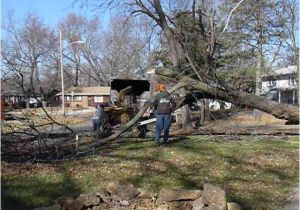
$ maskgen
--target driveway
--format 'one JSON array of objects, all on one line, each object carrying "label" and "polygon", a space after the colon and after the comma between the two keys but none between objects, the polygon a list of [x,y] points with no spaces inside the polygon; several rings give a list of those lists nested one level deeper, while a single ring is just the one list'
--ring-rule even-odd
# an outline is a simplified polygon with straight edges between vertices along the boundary
[{"label": "driveway", "polygon": [[297,186],[292,190],[292,194],[294,195],[292,198],[285,206],[282,210],[299,210],[299,183],[298,186]]}]

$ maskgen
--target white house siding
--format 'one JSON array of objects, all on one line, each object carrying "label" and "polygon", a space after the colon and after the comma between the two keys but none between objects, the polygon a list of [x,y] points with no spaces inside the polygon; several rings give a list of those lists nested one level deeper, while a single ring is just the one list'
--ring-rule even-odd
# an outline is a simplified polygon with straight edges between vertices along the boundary
[{"label": "white house siding", "polygon": [[296,66],[289,66],[289,67],[276,70],[267,75],[262,76],[262,95],[266,96],[266,97],[279,102],[282,103],[292,104],[294,105],[298,104],[297,95],[296,71]]}]

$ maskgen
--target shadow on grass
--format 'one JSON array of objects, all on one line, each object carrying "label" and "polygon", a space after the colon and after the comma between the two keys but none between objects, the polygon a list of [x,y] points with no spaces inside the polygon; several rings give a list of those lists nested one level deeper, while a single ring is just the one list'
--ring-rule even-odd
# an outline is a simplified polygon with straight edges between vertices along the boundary
[{"label": "shadow on grass", "polygon": [[[118,181],[121,183],[130,183],[149,190],[158,192],[163,187],[191,189],[202,189],[204,183],[210,183],[225,189],[228,201],[236,202],[242,205],[243,209],[276,209],[283,201],[282,193],[278,195],[282,188],[288,189],[289,185],[293,182],[294,168],[287,175],[284,169],[273,167],[267,167],[261,163],[249,162],[248,158],[255,157],[262,154],[265,150],[270,150],[268,154],[273,155],[280,149],[284,157],[291,153],[290,148],[284,148],[279,144],[274,145],[272,142],[264,144],[259,144],[256,149],[254,144],[245,144],[237,142],[225,143],[227,142],[212,142],[205,138],[196,140],[183,137],[178,138],[171,138],[170,143],[166,146],[154,146],[151,140],[134,140],[107,144],[95,151],[103,161],[96,162],[98,168],[111,170],[104,178],[96,181]],[[25,209],[31,207],[36,207],[47,204],[51,205],[57,197],[66,196],[79,195],[80,190],[73,181],[68,168],[62,163],[57,166],[57,171],[63,177],[60,182],[57,182],[41,178],[30,177],[15,178],[18,182],[10,183],[10,179],[5,177],[2,186],[2,203],[7,205],[5,209]],[[29,192],[33,194],[20,196],[21,190]],[[17,207],[10,205],[10,203],[15,203]],[[106,171],[97,171],[103,174]],[[37,196],[37,200],[32,199]],[[294,161],[295,157],[290,159]],[[276,177],[275,181],[272,176]],[[27,190],[30,188],[34,190]]]},{"label": "shadow on grass", "polygon": [[66,168],[62,166],[58,166],[57,170],[62,177],[62,181],[56,181],[52,178],[47,176],[42,177],[38,176],[32,176],[2,177],[1,184],[1,210],[27,210],[43,206],[49,206],[55,204],[55,200],[60,197],[71,197],[75,195],[79,195],[81,191],[78,186],[74,183],[72,179],[68,173]]},{"label": "shadow on grass", "polygon": [[[134,161],[139,162],[141,167],[139,171],[141,175],[139,175],[123,178],[122,180],[118,180],[122,183],[132,183],[141,186],[147,184],[151,184],[151,188],[158,190],[165,186],[169,184],[165,181],[165,177],[168,177],[172,176],[179,183],[177,183],[181,188],[190,189],[201,189],[204,183],[199,183],[194,181],[190,179],[191,173],[190,171],[183,169],[179,167],[175,164],[167,160],[163,151],[162,150],[178,146],[178,143],[185,145],[187,143],[188,138],[184,137],[178,137],[176,138],[171,138],[167,145],[154,145],[152,140],[139,142],[126,142],[126,144],[122,143],[125,148],[120,145],[117,146],[115,145],[109,148],[104,155],[106,157],[122,161],[129,162]],[[114,152],[116,148],[121,146],[121,149],[138,154],[142,154],[143,153],[143,157],[139,156],[131,156],[124,154],[115,154]],[[161,170],[153,167],[153,163],[157,163],[162,164],[165,168],[165,170]],[[150,154],[144,154],[142,150],[149,149],[152,151]]]}]

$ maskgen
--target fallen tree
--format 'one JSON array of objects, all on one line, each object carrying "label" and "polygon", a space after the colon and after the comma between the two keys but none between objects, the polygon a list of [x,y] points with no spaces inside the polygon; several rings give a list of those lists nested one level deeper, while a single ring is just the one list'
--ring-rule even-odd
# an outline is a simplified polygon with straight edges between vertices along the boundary
[{"label": "fallen tree", "polygon": [[[181,88],[186,88],[192,91],[200,91],[204,93],[208,97],[216,98],[236,104],[243,105],[252,108],[258,109],[270,114],[280,119],[285,119],[295,124],[299,124],[299,115],[298,108],[296,107],[281,104],[274,101],[269,100],[265,98],[248,93],[244,92],[231,93],[231,94],[220,89],[211,87],[204,83],[194,80],[190,78],[183,78],[182,81],[169,90],[171,94],[177,91]],[[97,139],[94,143],[90,144],[89,147],[97,147],[115,139],[119,137],[127,131],[137,123],[149,106],[153,103],[154,97],[148,99],[144,105],[136,115],[136,116],[132,119],[119,130],[110,136],[106,138],[101,139]],[[179,107],[185,105],[185,104],[181,102],[185,100],[181,100],[177,102],[180,103]]]},{"label": "fallen tree", "polygon": [[[169,66],[170,73],[162,72],[163,75],[169,77],[169,82],[177,85],[168,92],[172,93],[182,88],[184,88],[192,93],[200,92],[207,98],[219,99],[230,102],[234,104],[256,109],[263,111],[281,119],[285,119],[292,124],[299,124],[299,113],[297,108],[288,105],[284,105],[250,93],[245,92],[235,87],[235,84],[231,84],[220,79],[218,74],[217,57],[227,55],[225,54],[218,54],[218,50],[225,50],[221,48],[224,36],[231,20],[235,10],[243,4],[244,0],[238,1],[232,9],[227,11],[228,15],[223,22],[219,20],[216,14],[216,8],[211,8],[210,4],[199,4],[198,6],[196,1],[192,1],[191,9],[184,8],[183,10],[164,9],[165,5],[165,1],[162,5],[160,0],[133,0],[128,9],[132,15],[146,15],[153,24],[159,27],[164,38],[163,47],[167,52],[167,56],[161,59],[169,62]],[[106,138],[97,140],[92,146],[97,146],[112,140],[118,137],[123,133],[136,124],[147,108],[149,107],[153,100],[153,98],[147,101],[144,106],[135,117],[119,130],[112,135]],[[113,2],[119,4],[120,2],[112,0],[111,1],[101,2],[100,5],[109,7]],[[178,98],[178,107],[185,105],[189,101],[182,98]],[[194,48],[190,46],[196,46],[199,48]]]},{"label": "fallen tree", "polygon": [[[193,27],[198,29],[195,34],[199,43],[203,43],[203,51],[201,51],[203,58],[203,67],[198,63],[193,60],[193,52],[186,48],[180,29],[176,23],[176,17],[171,17],[167,15],[163,9],[159,0],[143,1],[138,0],[133,3],[136,7],[131,14],[145,14],[157,24],[161,29],[165,38],[165,44],[168,50],[168,56],[171,60],[173,67],[170,73],[164,72],[159,73],[170,78],[170,83],[178,82],[169,92],[172,93],[182,88],[189,90],[192,94],[196,92],[200,92],[208,98],[218,99],[240,105],[260,110],[270,114],[280,119],[285,119],[292,124],[299,124],[299,112],[297,107],[281,104],[253,94],[242,91],[234,87],[234,84],[223,83],[218,77],[214,64],[217,46],[220,46],[220,40],[226,29],[233,11],[244,1],[242,0],[233,8],[228,16],[226,24],[221,32],[215,23],[215,17],[213,12],[211,16],[207,16],[200,9],[197,13],[200,18],[196,19],[196,13],[195,9],[190,13],[193,17],[194,23]],[[153,101],[154,96],[146,102],[142,109],[138,112],[136,116],[118,131],[106,138],[102,139],[98,139],[89,147],[96,147],[108,142],[118,137],[123,133],[136,124],[145,111]],[[178,107],[185,105],[188,100],[182,99],[177,100]],[[192,71],[187,71],[183,70],[183,66],[188,66]],[[205,23],[204,18],[207,18],[209,24]],[[174,78],[178,79],[175,82]]]}]

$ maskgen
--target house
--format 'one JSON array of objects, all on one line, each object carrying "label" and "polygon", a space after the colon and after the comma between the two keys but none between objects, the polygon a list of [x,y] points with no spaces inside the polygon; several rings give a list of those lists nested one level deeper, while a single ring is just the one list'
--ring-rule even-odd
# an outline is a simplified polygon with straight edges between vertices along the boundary
[{"label": "house", "polygon": [[[80,107],[93,107],[100,103],[109,103],[110,101],[110,92],[111,88],[109,87],[73,87],[68,89],[64,91],[65,99],[65,103],[67,107],[73,107],[71,108]],[[58,96],[61,100],[61,92],[57,94],[55,95]]]},{"label": "house", "polygon": [[7,89],[3,90],[2,88],[1,92],[1,96],[2,98],[5,102],[6,103],[16,104],[17,103],[20,101],[24,101],[27,100],[27,97],[25,97],[24,93],[20,91],[12,89]]},{"label": "house", "polygon": [[262,95],[263,95],[272,100],[277,101],[280,103],[292,104],[293,105],[298,105],[297,88],[297,81],[296,83],[297,75],[297,66],[288,66],[288,67],[277,69],[273,71],[272,71],[268,74],[262,76]]},{"label": "house", "polygon": [[38,107],[42,106],[42,103],[39,101],[42,101],[42,98],[38,95],[33,95],[33,94],[29,92],[26,94],[23,92],[17,89],[10,89],[6,88],[5,90],[1,90],[1,99],[3,100],[4,104],[10,108],[26,108],[27,104],[30,108]]}]

